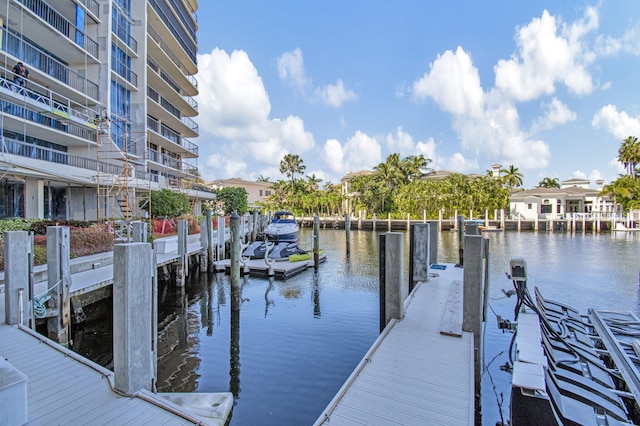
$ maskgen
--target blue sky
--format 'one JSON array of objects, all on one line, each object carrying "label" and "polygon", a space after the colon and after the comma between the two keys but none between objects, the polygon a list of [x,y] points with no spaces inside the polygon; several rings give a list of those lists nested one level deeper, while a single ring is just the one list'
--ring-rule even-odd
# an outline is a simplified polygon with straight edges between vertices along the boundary
[{"label": "blue sky", "polygon": [[533,187],[546,176],[563,180],[576,177],[609,182],[625,171],[616,159],[621,140],[630,135],[640,136],[640,2],[636,0],[602,0],[598,2],[518,1],[511,0],[434,2],[421,0],[385,1],[260,1],[200,0],[198,12],[199,117],[200,137],[194,140],[200,148],[199,168],[205,180],[239,177],[255,181],[261,175],[275,180],[285,178],[278,172],[280,159],[288,153],[301,155],[308,174],[336,184],[346,173],[372,168],[396,151],[402,156],[424,154],[433,169],[484,174],[494,163],[517,166],[524,175],[524,187]]}]

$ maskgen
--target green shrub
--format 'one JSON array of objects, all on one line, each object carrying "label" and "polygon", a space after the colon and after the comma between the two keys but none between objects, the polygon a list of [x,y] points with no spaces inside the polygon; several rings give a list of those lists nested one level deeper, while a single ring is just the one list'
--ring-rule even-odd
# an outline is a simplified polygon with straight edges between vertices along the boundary
[{"label": "green shrub", "polygon": [[38,221],[38,219],[11,218],[9,219],[4,219],[0,220],[0,237],[4,237],[4,232],[9,231],[20,231],[24,230],[29,231],[33,223]]}]

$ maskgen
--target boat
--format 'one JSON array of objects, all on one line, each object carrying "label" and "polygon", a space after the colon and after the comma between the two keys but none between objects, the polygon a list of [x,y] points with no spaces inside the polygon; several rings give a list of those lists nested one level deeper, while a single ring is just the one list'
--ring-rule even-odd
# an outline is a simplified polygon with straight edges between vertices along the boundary
[{"label": "boat", "polygon": [[614,229],[615,232],[633,232],[640,231],[640,228],[630,228],[626,227],[623,223],[617,222]]},{"label": "boat", "polygon": [[288,261],[292,255],[303,254],[307,252],[299,247],[296,241],[255,241],[244,249],[242,256],[251,260],[258,259],[264,259],[266,254],[269,259],[273,259],[277,261]]},{"label": "boat", "polygon": [[298,240],[299,236],[299,226],[295,218],[294,214],[288,211],[277,211],[274,215],[271,221],[264,230],[264,236],[267,241],[278,242],[294,242]]}]

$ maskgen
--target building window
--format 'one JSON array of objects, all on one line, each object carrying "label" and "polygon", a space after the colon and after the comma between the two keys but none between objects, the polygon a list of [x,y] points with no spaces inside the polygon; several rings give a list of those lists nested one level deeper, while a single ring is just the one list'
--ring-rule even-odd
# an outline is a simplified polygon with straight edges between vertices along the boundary
[{"label": "building window", "polygon": [[532,208],[532,204],[528,203],[530,204],[527,204],[527,207],[530,211]]},{"label": "building window", "polygon": [[259,196],[262,197],[263,195],[263,190],[259,190]]},{"label": "building window", "polygon": [[265,190],[265,195],[268,196],[272,195],[271,194],[271,191],[267,190],[266,192]]},{"label": "building window", "polygon": [[541,213],[551,213],[552,211],[552,205],[546,204],[541,206]]}]

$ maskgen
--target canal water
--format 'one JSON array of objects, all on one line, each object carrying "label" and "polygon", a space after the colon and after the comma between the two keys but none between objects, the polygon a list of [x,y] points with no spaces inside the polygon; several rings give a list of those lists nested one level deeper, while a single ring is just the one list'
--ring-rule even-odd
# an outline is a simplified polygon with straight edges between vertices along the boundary
[{"label": "canal water", "polygon": [[[184,293],[169,285],[160,286],[158,391],[231,392],[236,396],[231,425],[311,425],[339,389],[378,335],[379,322],[378,285],[378,232],[352,230],[348,250],[344,230],[322,230],[319,238],[327,259],[316,274],[312,269],[284,281],[253,278],[243,279],[241,314],[230,315],[229,277],[223,274],[208,276],[192,276]],[[499,368],[509,361],[507,351],[512,334],[497,330],[496,314],[512,320],[515,297],[507,298],[503,291],[514,287],[505,275],[511,257],[518,256],[527,259],[529,287],[538,286],[546,298],[566,302],[584,312],[590,307],[629,311],[640,315],[640,235],[626,234],[507,233],[490,233],[490,296],[485,333],[482,397],[483,424],[492,425],[508,418],[510,374]],[[442,232],[439,241],[439,262],[458,263],[457,233]],[[301,246],[311,248],[311,232],[302,229]],[[408,254],[408,236],[404,248]]]}]

